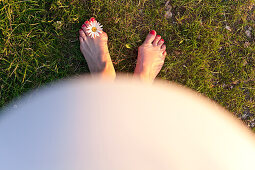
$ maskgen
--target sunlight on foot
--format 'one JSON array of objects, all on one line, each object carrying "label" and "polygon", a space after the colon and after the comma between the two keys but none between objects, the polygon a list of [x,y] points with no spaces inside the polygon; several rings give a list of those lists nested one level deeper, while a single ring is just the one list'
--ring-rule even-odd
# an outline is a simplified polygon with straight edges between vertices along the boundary
[{"label": "sunlight on foot", "polygon": [[80,49],[87,62],[90,71],[92,75],[96,75],[105,78],[114,80],[116,76],[116,74],[109,54],[107,42],[108,42],[108,37],[106,33],[104,32],[100,33],[98,37],[92,38],[87,34],[86,29],[89,25],[92,22],[96,21],[95,18],[91,18],[90,21],[86,21],[82,26],[82,29],[79,30]]},{"label": "sunlight on foot", "polygon": [[164,45],[164,40],[160,38],[162,37],[160,35],[156,35],[156,33],[153,29],[147,36],[144,42],[138,49],[138,55],[137,62],[135,70],[134,75],[135,76],[141,79],[142,81],[152,83],[160,71],[164,63],[165,58],[167,53],[166,52],[166,45]]}]

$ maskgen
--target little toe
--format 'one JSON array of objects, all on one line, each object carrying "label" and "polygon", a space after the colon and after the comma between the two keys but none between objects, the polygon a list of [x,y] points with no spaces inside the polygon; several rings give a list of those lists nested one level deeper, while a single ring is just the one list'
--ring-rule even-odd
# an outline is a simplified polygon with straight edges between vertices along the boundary
[{"label": "little toe", "polygon": [[82,37],[84,40],[86,37],[86,35],[83,29],[80,29],[79,31],[80,37]]},{"label": "little toe", "polygon": [[165,51],[166,49],[166,45],[165,44],[161,46],[161,51]]},{"label": "little toe", "polygon": [[79,39],[80,43],[84,42],[84,41],[83,37],[79,36]]},{"label": "little toe", "polygon": [[167,52],[165,50],[163,53],[164,58],[167,54]]},{"label": "little toe", "polygon": [[151,30],[149,34],[147,36],[144,42],[144,44],[151,44],[155,38],[156,36],[156,31],[152,30]]},{"label": "little toe", "polygon": [[161,36],[159,35],[157,35],[153,42],[153,45],[156,46],[157,46],[158,42],[161,40]]},{"label": "little toe", "polygon": [[164,40],[162,39],[158,42],[157,46],[161,47],[164,43]]}]

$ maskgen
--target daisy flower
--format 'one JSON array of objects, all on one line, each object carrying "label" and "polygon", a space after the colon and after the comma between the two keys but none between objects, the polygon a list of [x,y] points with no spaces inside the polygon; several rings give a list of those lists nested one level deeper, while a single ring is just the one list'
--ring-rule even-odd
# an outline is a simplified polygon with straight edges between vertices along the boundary
[{"label": "daisy flower", "polygon": [[92,38],[96,38],[94,37],[99,36],[100,33],[102,33],[102,27],[103,27],[99,22],[95,21],[93,21],[93,23],[92,21],[88,27],[87,25],[87,31],[88,35]]}]

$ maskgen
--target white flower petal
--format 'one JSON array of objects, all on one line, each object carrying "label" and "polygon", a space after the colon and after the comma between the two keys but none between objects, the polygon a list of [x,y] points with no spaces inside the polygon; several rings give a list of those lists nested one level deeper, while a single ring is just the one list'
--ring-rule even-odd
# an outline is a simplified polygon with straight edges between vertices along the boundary
[{"label": "white flower petal", "polygon": [[[94,37],[100,36],[100,32],[101,34],[103,29],[101,28],[103,27],[99,22],[95,21],[93,22],[91,22],[89,26],[88,26],[86,30],[88,30],[85,32],[89,34],[88,35],[92,38],[96,38]],[[92,30],[93,27],[97,28],[96,29],[96,30],[94,33]]]}]

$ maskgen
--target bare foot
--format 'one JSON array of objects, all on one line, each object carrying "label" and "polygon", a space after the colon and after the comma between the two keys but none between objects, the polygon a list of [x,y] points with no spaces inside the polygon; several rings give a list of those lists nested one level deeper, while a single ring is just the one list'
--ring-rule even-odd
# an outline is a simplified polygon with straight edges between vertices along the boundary
[{"label": "bare foot", "polygon": [[138,77],[143,81],[152,83],[160,71],[164,63],[165,58],[167,53],[166,52],[166,45],[164,45],[164,40],[160,38],[162,37],[160,35],[156,35],[156,33],[153,29],[147,36],[144,42],[138,49],[138,55],[137,62],[135,70],[134,75]]},{"label": "bare foot", "polygon": [[108,37],[106,33],[102,32],[99,37],[91,38],[86,32],[87,25],[88,27],[91,21],[92,22],[96,21],[95,18],[91,18],[90,21],[86,21],[82,26],[82,28],[79,32],[80,36],[79,38],[80,42],[80,49],[87,62],[89,69],[92,74],[93,75],[97,75],[104,78],[111,79],[115,79],[116,75],[111,59],[109,54],[107,42],[108,41]]}]

